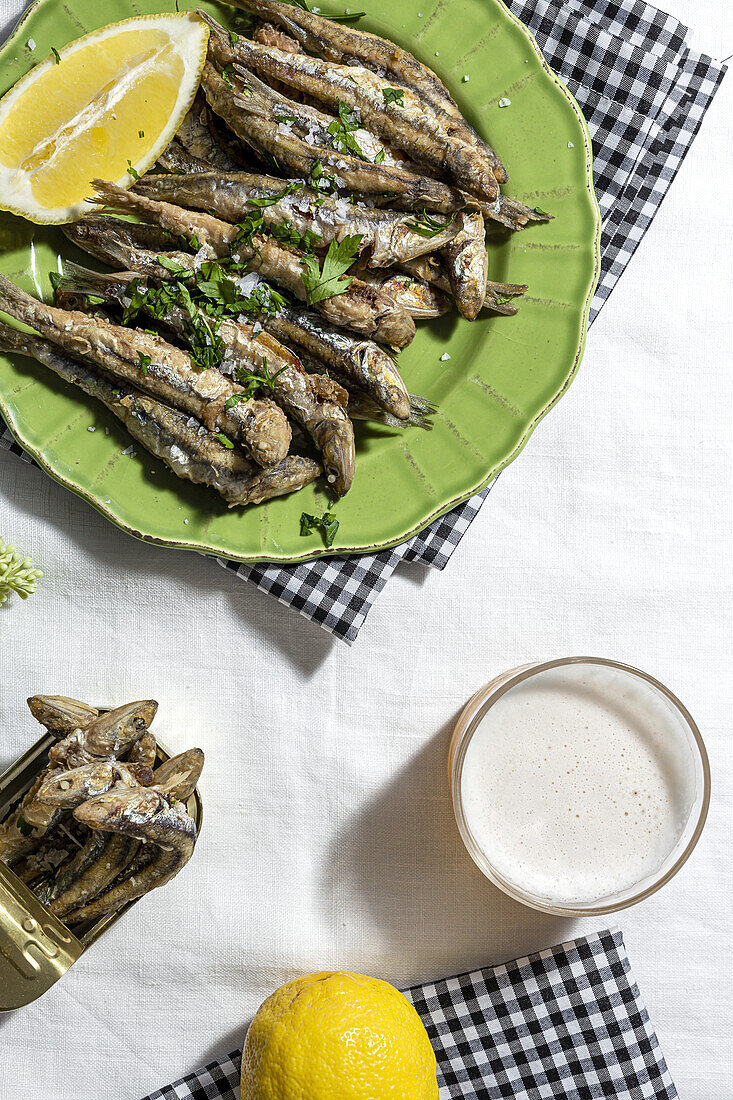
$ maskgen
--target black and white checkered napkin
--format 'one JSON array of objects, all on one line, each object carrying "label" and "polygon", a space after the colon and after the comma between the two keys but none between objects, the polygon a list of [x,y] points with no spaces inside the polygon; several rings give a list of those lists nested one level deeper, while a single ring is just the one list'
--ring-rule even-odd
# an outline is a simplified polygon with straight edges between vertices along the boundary
[{"label": "black and white checkered napkin", "polygon": [[[678,1096],[634,980],[620,933],[607,931],[584,937],[515,961],[405,991],[424,1022],[437,1057],[440,1100],[467,1098],[479,1100],[591,1100],[607,1096],[622,1100],[671,1100]],[[239,1100],[239,1051],[150,1095],[144,1100]]]},{"label": "black and white checkered napkin", "polygon": [[[587,119],[593,143],[595,188],[603,219],[601,277],[591,308],[591,322],[596,317],[647,229],[692,142],[726,68],[686,46],[687,27],[641,0],[507,0],[509,8],[531,29],[548,62],[570,88]],[[397,548],[379,553],[319,560],[298,565],[250,565],[219,559],[219,563],[346,641],[353,642],[373,603],[397,565],[404,560],[443,569],[488,494],[490,486]],[[0,447],[23,453],[7,431],[0,431]]]}]

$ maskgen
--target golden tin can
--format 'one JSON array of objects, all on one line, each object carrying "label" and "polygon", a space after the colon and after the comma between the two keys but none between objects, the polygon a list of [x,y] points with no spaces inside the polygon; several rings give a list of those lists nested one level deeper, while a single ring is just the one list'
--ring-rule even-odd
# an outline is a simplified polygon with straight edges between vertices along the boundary
[{"label": "golden tin can", "polygon": [[[78,937],[41,903],[34,892],[0,859],[0,1012],[16,1009],[35,1001],[63,976],[88,948],[132,906],[146,899],[146,895],[92,921]],[[32,785],[48,763],[48,751],[57,739],[52,733],[44,732],[43,736],[0,776],[0,821],[4,820],[10,810]],[[196,789],[185,806],[200,833],[204,805]],[[156,764],[164,763],[172,754],[158,742]]]}]

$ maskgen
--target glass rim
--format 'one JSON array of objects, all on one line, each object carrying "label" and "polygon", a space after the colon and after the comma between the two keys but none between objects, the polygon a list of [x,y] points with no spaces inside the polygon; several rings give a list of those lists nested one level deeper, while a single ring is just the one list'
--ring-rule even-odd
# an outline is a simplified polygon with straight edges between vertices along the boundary
[{"label": "glass rim", "polygon": [[[650,897],[674,877],[690,857],[700,838],[708,815],[711,793],[711,779],[708,753],[698,726],[681,700],[659,680],[634,666],[608,658],[585,656],[573,656],[522,665],[500,674],[477,691],[467,702],[455,723],[450,747],[449,770],[452,803],[458,829],[465,847],[480,871],[498,888],[515,900],[535,910],[561,916],[580,917],[602,915],[620,911]],[[641,880],[647,884],[622,900],[582,904],[565,904],[543,899],[507,880],[498,872],[487,855],[474,840],[463,811],[461,788],[462,769],[467,749],[479,725],[493,705],[510,690],[536,675],[554,669],[577,664],[599,665],[621,671],[639,679],[655,689],[669,702],[683,720],[692,740],[702,774],[702,789],[699,797],[700,805],[693,831],[672,865],[648,882],[648,878]],[[695,811],[694,803],[684,830],[689,826]]]}]

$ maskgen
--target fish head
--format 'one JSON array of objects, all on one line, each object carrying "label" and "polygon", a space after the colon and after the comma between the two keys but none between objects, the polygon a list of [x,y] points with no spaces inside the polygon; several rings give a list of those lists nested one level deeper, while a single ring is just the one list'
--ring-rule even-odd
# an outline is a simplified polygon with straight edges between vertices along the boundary
[{"label": "fish head", "polygon": [[168,800],[159,792],[152,788],[137,786],[133,787],[117,786],[107,792],[89,799],[75,808],[74,813],[76,820],[90,828],[108,830],[136,835],[137,829],[148,825],[160,811],[168,808]]},{"label": "fish head", "polygon": [[86,799],[107,791],[115,781],[115,769],[107,763],[84,765],[83,766],[51,776],[42,783],[36,795],[38,801],[46,805],[61,807],[71,807]]}]

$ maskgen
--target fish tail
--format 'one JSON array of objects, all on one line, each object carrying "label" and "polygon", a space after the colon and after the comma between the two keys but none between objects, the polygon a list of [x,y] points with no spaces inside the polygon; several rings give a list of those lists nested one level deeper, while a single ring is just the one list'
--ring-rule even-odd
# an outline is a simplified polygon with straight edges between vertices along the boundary
[{"label": "fish tail", "polygon": [[93,178],[92,183],[97,196],[89,201],[95,201],[99,204],[106,205],[113,209],[143,215],[148,214],[155,209],[153,201],[141,195],[130,192],[109,181]]}]

